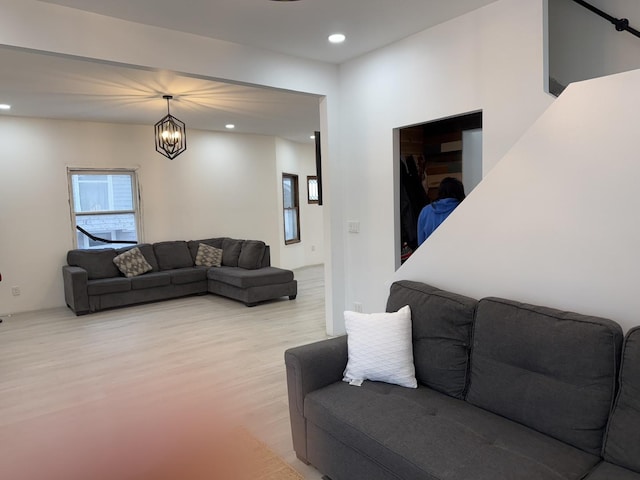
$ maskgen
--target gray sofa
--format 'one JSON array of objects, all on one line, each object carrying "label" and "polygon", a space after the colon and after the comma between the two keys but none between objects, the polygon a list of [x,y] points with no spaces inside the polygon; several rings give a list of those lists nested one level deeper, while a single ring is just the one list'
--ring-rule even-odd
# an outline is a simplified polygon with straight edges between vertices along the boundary
[{"label": "gray sofa", "polygon": [[345,336],[287,350],[285,355],[292,436],[297,456],[334,480],[562,480],[640,480],[640,328],[629,331],[624,342],[621,328],[614,321],[496,298],[476,300],[415,282],[401,281],[392,285],[386,311],[395,311],[407,304],[411,306],[414,363],[419,387],[414,389],[368,380],[359,388],[341,381],[348,357],[347,341]]},{"label": "gray sofa", "polygon": [[[292,271],[270,266],[270,248],[264,242],[253,240],[241,240],[222,237],[191,241],[171,241],[136,245],[118,249],[109,248],[84,250],[80,249],[68,251],[66,265],[62,267],[66,304],[78,315],[129,305],[199,294],[213,293],[242,301],[248,306],[253,306],[260,302],[285,296],[295,300],[297,293],[297,284]],[[138,248],[153,270],[127,279],[113,262],[116,256],[134,247]],[[222,250],[221,267],[195,266],[198,247],[202,243]]]}]

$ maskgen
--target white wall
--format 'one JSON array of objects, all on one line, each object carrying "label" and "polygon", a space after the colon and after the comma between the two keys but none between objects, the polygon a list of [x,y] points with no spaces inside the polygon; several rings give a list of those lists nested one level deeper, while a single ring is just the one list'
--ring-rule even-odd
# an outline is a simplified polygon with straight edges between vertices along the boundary
[{"label": "white wall", "polygon": [[[384,308],[388,291],[388,280],[394,273],[396,248],[394,236],[395,207],[393,129],[478,110],[483,110],[483,173],[489,172],[523,133],[553,100],[544,92],[543,1],[501,0],[486,7],[418,34],[341,66],[340,117],[341,125],[340,152],[345,188],[344,217],[339,221],[358,220],[362,226],[359,234],[345,234],[346,244],[345,278],[346,308],[353,308],[354,301],[362,303],[365,311],[376,311]],[[339,306],[334,306],[334,330],[341,329]]]},{"label": "white wall", "polygon": [[[549,0],[549,74],[563,85],[578,81],[640,68],[640,57],[638,53],[640,40],[627,32],[617,32],[613,24],[570,0]],[[640,3],[636,0],[591,0],[592,4],[616,18],[626,18],[630,20],[630,26],[640,29]]]},{"label": "white wall", "polygon": [[[277,170],[275,137],[189,130],[189,148],[172,162],[154,151],[151,126],[144,126],[0,117],[0,143],[3,147],[0,164],[0,271],[4,279],[0,283],[0,314],[11,313],[64,305],[61,269],[73,241],[68,201],[67,166],[86,167],[118,167],[137,168],[142,196],[144,241],[151,242],[175,239],[186,240],[222,236],[262,240],[271,245],[272,265],[291,264],[290,258],[281,258],[281,197],[274,179]],[[301,153],[289,159],[291,168],[306,172],[310,160]],[[318,257],[303,250],[295,260],[297,266],[318,263]],[[321,229],[321,219],[303,215],[311,230]],[[11,296],[11,286],[21,286],[22,294],[17,297]],[[294,152],[299,147],[283,140]],[[301,168],[295,165],[298,159],[303,160]]]},{"label": "white wall", "polygon": [[637,219],[640,206],[637,190],[640,167],[637,150],[637,113],[640,109],[640,70],[571,85],[469,196],[403,266],[393,278],[418,280],[473,297],[496,296],[609,318],[618,321],[625,329],[640,324],[640,296],[637,289],[640,284],[640,223]]},{"label": "white wall", "polygon": [[307,176],[312,176],[316,174],[315,159],[315,145],[297,143],[278,138],[276,142],[276,174],[273,181],[277,186],[278,192],[278,207],[282,210],[282,173],[298,175],[299,189],[300,224],[300,243],[285,245],[284,240],[284,216],[280,213],[278,222],[279,228],[280,261],[281,267],[291,269],[309,265],[321,264],[324,258],[323,219],[321,206],[307,203]]}]

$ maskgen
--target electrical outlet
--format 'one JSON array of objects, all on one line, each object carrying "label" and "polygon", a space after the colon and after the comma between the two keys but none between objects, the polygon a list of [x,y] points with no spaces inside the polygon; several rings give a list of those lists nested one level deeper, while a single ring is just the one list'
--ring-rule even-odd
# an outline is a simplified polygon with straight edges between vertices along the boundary
[{"label": "electrical outlet", "polygon": [[362,313],[363,311],[363,307],[362,303],[358,302],[354,302],[353,306],[355,312],[359,312]]},{"label": "electrical outlet", "polygon": [[18,296],[21,294],[21,290],[19,286],[15,286],[11,287],[11,292],[13,296]]}]

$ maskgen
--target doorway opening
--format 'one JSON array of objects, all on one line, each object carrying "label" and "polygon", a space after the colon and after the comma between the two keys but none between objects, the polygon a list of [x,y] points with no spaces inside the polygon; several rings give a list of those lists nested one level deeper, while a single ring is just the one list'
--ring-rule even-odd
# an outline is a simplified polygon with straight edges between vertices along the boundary
[{"label": "doorway opening", "polygon": [[396,237],[396,269],[409,258],[418,246],[417,221],[422,208],[437,199],[439,183],[446,177],[453,177],[463,182],[466,195],[482,180],[482,112],[474,112],[436,121],[399,128],[399,154],[398,159],[399,185],[397,189],[398,205],[396,226],[400,229]]}]

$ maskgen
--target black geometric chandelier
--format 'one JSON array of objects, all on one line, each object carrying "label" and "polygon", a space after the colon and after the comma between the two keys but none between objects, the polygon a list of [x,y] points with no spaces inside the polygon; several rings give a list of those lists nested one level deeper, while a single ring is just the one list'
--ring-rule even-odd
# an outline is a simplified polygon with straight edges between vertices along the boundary
[{"label": "black geometric chandelier", "polygon": [[169,102],[173,97],[170,95],[164,95],[163,98],[167,100],[167,115],[155,124],[155,137],[156,151],[172,160],[187,149],[185,123],[170,114],[169,106]]}]

